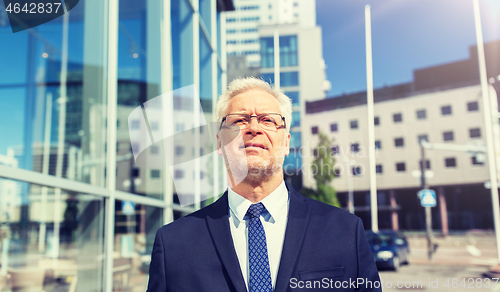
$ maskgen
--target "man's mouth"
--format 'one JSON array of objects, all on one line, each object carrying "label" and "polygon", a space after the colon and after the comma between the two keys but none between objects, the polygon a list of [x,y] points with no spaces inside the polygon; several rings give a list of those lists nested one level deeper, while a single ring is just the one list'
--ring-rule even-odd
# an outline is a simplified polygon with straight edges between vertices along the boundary
[{"label": "man's mouth", "polygon": [[265,150],[267,149],[264,145],[257,143],[248,143],[244,145],[244,148],[260,148]]}]

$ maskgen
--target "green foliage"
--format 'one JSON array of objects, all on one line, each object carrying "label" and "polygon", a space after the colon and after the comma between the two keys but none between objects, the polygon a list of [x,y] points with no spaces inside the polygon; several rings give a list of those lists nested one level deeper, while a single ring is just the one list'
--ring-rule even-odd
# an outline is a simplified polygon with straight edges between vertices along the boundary
[{"label": "green foliage", "polygon": [[327,136],[321,132],[319,132],[319,140],[318,147],[315,148],[316,156],[312,163],[311,167],[316,183],[316,190],[308,188],[302,188],[301,194],[307,197],[332,205],[337,207],[341,207],[337,197],[335,189],[331,185],[331,183],[335,177],[334,172],[335,158],[330,146],[334,143]]}]

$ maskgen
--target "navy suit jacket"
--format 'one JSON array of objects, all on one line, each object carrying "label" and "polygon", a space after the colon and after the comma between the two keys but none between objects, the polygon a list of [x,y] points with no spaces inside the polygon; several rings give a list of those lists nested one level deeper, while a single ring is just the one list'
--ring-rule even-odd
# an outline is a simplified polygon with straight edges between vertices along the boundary
[{"label": "navy suit jacket", "polygon": [[[365,237],[362,222],[358,217],[338,208],[302,196],[286,184],[289,191],[289,212],[281,258],[274,292],[295,291],[327,291],[331,290],[350,291],[382,291],[369,285],[360,285],[357,289],[353,283],[371,281],[376,288],[379,278],[374,259]],[[152,253],[148,291],[153,292],[177,291],[196,292],[208,291],[219,292],[233,291],[238,292],[247,291],[234,247],[229,224],[228,192],[211,205],[162,227],[157,232]],[[336,290],[335,285],[342,288]]]}]

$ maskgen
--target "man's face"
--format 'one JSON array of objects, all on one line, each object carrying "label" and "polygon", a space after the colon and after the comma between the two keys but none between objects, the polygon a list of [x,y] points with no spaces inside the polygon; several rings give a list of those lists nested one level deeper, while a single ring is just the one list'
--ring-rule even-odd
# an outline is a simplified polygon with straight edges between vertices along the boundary
[{"label": "man's face", "polygon": [[[284,129],[266,130],[261,127],[256,118],[251,118],[248,128],[241,130],[237,127],[231,128],[222,128],[217,135],[218,143],[218,154],[223,154],[230,172],[235,176],[241,177],[238,181],[245,179],[251,179],[259,181],[270,179],[273,175],[281,174],[284,157],[289,154],[289,146],[290,134]],[[249,90],[232,98],[228,107],[226,114],[230,114],[241,113],[253,116],[265,113],[281,113],[279,104],[275,97],[261,90]]]}]

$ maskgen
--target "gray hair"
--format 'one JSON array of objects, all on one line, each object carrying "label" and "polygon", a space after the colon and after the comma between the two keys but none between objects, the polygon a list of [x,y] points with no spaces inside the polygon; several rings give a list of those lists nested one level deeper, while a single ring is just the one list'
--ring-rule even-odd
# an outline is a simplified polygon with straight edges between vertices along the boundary
[{"label": "gray hair", "polygon": [[254,77],[245,77],[243,78],[235,79],[228,85],[227,89],[219,98],[216,105],[215,111],[217,122],[220,124],[228,109],[231,99],[237,95],[252,90],[261,90],[275,97],[279,104],[281,113],[284,116],[286,124],[286,130],[289,132],[292,120],[292,104],[290,98],[286,96],[283,92],[261,79]]}]

